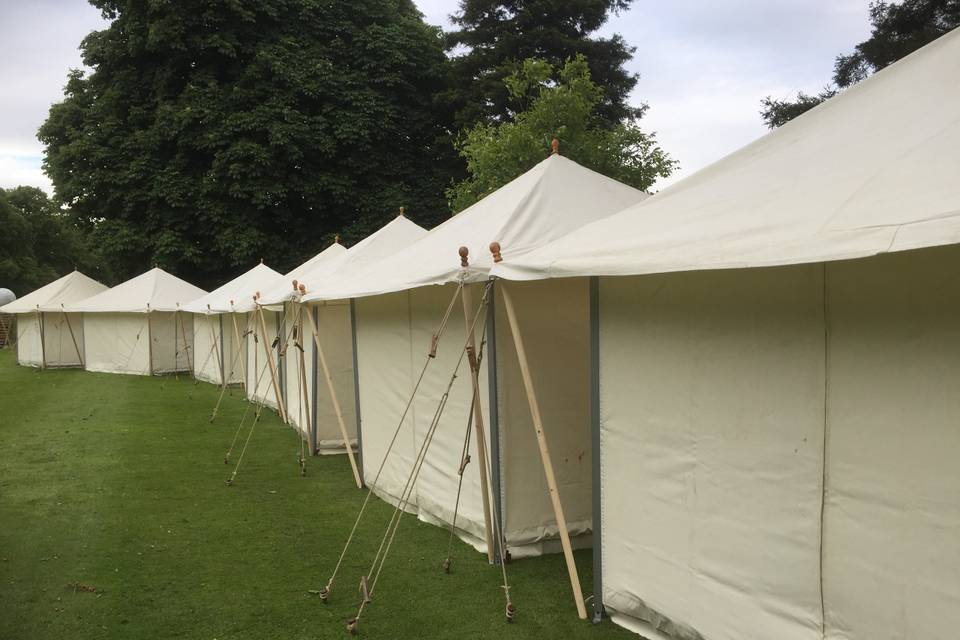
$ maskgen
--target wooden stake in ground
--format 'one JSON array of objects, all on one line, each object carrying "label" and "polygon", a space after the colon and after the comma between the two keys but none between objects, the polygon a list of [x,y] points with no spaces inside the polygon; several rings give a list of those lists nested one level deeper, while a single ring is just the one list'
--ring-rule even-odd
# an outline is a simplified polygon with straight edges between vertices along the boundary
[{"label": "wooden stake in ground", "polygon": [[504,305],[514,342],[539,448],[549,493],[558,527],[569,576],[579,617],[586,620],[587,615],[576,565],[573,557],[571,544],[546,439],[538,402],[534,390],[525,349],[508,286],[500,285],[504,301]]},{"label": "wooden stake in ground", "polygon": [[[464,284],[461,297],[463,306],[466,334],[466,348],[470,369],[470,374],[473,396],[473,405],[474,427],[476,434],[481,490],[482,504],[484,519],[484,531],[488,560],[492,564],[495,558],[490,509],[490,498],[488,487],[486,439],[480,398],[479,375],[479,364],[476,353],[474,328],[471,322],[474,313],[469,286]],[[459,252],[462,267],[468,266],[468,247],[460,247]]]},{"label": "wooden stake in ground", "polygon": [[[278,408],[278,412],[284,422],[289,424],[289,422],[282,397],[277,380],[278,375],[276,368],[276,364],[271,356],[271,344],[267,336],[265,320],[261,304],[256,303],[256,311],[259,315],[259,321],[261,332],[261,336],[271,378],[271,382],[275,395]],[[256,302],[259,296],[259,292],[254,298]]]},{"label": "wooden stake in ground", "polygon": [[318,357],[337,420],[345,448],[347,452],[357,487],[363,489],[363,484],[355,458],[343,417],[340,404],[334,386],[319,336],[319,329],[313,318],[313,314],[307,314],[311,317],[310,322]]}]

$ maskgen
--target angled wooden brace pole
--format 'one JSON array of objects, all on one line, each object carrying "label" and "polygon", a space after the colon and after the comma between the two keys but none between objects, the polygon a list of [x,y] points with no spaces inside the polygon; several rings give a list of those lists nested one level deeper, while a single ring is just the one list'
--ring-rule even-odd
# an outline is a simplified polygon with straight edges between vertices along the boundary
[{"label": "angled wooden brace pole", "polygon": [[276,368],[276,364],[271,356],[271,344],[267,335],[266,325],[262,307],[257,301],[260,295],[258,291],[254,298],[256,305],[256,312],[259,317],[259,324],[261,332],[261,337],[271,379],[271,383],[275,396],[277,402],[278,412],[281,418],[285,423],[289,423],[283,400],[277,380],[278,375]]},{"label": "angled wooden brace pole", "polygon": [[81,367],[85,367],[83,356],[80,350],[73,330],[67,314],[65,311],[64,304],[61,302],[61,312],[68,328]]},{"label": "angled wooden brace pole", "polygon": [[[495,560],[495,553],[491,517],[489,487],[487,472],[487,459],[486,438],[482,412],[479,379],[479,365],[475,343],[475,335],[471,320],[474,315],[471,292],[468,286],[464,283],[461,297],[463,306],[466,338],[466,349],[469,362],[473,397],[473,416],[477,447],[484,521],[484,530],[488,561],[492,564]],[[468,247],[459,247],[462,268],[466,268],[468,264]]]},{"label": "angled wooden brace pole", "polygon": [[[581,619],[587,619],[587,614],[577,569],[572,552],[572,548],[560,498],[540,412],[540,408],[534,390],[528,362],[515,311],[508,287],[501,282],[500,290],[503,296],[504,306],[514,341],[524,386],[528,401],[550,497],[558,527],[569,576],[578,614]],[[491,248],[495,261],[499,262],[499,244],[494,251],[493,244]]]},{"label": "angled wooden brace pole", "polygon": [[[179,303],[177,303],[177,309],[175,315],[179,323],[183,346],[187,361],[188,366],[188,370],[191,375],[194,374],[189,345],[188,345],[181,311],[179,307]],[[176,331],[176,326],[173,330]]]},{"label": "angled wooden brace pole", "polygon": [[318,325],[314,323],[313,314],[309,314],[311,327],[318,357],[337,420],[338,425],[349,460],[357,487],[363,489],[363,484],[342,413],[341,407],[333,383],[324,351],[321,344]]},{"label": "angled wooden brace pole", "polygon": [[[211,323],[210,326],[211,336],[213,343],[213,348],[217,364],[221,374],[221,379],[222,387],[226,388],[226,378],[224,368],[224,364],[221,359],[219,341],[217,337],[217,330]],[[208,310],[207,319],[209,322],[211,314],[211,309],[209,303],[207,307]],[[196,331],[196,326],[193,330]]]}]

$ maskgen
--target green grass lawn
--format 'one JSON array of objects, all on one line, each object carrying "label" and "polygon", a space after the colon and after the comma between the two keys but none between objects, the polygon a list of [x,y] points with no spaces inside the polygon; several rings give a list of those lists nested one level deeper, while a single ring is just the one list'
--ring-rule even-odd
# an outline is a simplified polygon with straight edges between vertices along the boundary
[{"label": "green grass lawn", "polygon": [[[358,578],[368,567],[393,508],[373,500],[327,606],[309,592],[325,584],[365,495],[355,488],[345,456],[311,457],[306,478],[298,475],[298,437],[271,412],[265,410],[233,487],[225,487],[224,455],[246,405],[238,391],[227,397],[214,425],[207,422],[218,389],[181,377],[150,378],[90,373],[76,370],[40,371],[16,366],[12,351],[0,351],[0,639],[175,638],[226,639],[247,638],[346,638],[345,621],[356,613]],[[456,541],[454,572],[446,576],[439,566],[446,552],[447,532],[405,515],[373,603],[364,611],[359,634],[369,638],[540,638],[637,637],[607,621],[598,626],[577,619],[561,555],[516,561],[508,568],[517,615],[515,624],[506,624],[498,570],[487,565],[485,556]],[[590,551],[576,553],[585,592],[590,593]],[[96,593],[74,589],[76,583],[93,587]]]}]

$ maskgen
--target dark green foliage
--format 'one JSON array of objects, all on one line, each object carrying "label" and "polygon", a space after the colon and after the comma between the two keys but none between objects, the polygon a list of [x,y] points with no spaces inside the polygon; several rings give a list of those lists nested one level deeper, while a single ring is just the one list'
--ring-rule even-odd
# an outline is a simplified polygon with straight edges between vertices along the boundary
[{"label": "dark green foliage", "polygon": [[835,62],[833,84],[818,95],[813,96],[800,92],[795,100],[775,100],[768,96],[762,102],[762,117],[769,128],[776,128],[873,73],[893,63],[936,39],[960,25],[960,0],[904,0],[898,3],[879,1],[870,3],[871,36],[856,46],[851,54],[838,56]]},{"label": "dark green foliage", "polygon": [[94,70],[70,74],[63,102],[54,105],[38,136],[46,145],[45,169],[54,183],[57,197],[89,229],[121,277],[136,275],[154,262],[200,285],[213,286],[263,257],[281,271],[318,252],[340,232],[349,244],[391,219],[402,204],[417,223],[430,224],[444,216],[443,130],[434,114],[433,97],[444,87],[446,62],[441,32],[425,24],[411,0],[352,0],[346,3],[315,0],[184,0],[179,2],[91,0],[112,22],[108,28],[90,34],[82,43],[84,62]]},{"label": "dark green foliage", "polygon": [[109,273],[102,269],[97,255],[88,245],[85,237],[76,226],[74,220],[61,212],[42,190],[34,187],[21,186],[11,189],[0,189],[0,286],[13,290],[18,296],[22,296],[78,268],[96,279],[109,280]]},{"label": "dark green foliage", "polygon": [[510,120],[515,114],[503,80],[520,68],[522,61],[531,58],[546,60],[558,73],[566,61],[580,54],[586,56],[593,79],[604,91],[596,112],[600,119],[610,126],[641,114],[641,110],[629,105],[629,95],[638,78],[622,67],[631,58],[633,51],[618,34],[608,39],[590,36],[607,21],[609,13],[627,9],[632,0],[573,0],[561,2],[554,0],[461,0],[459,12],[452,17],[457,29],[447,35],[448,46],[453,54],[451,90],[447,100],[455,114],[456,129],[469,128],[476,124]]},{"label": "dark green foliage", "polygon": [[[448,191],[452,210],[460,211],[526,171],[545,158],[550,151],[550,142],[555,137],[560,141],[562,155],[598,172],[640,189],[647,189],[660,177],[669,177],[677,164],[658,146],[654,135],[643,132],[634,119],[611,126],[599,115],[604,91],[592,80],[586,60],[578,55],[558,70],[546,61],[533,59],[524,61],[519,70],[505,80],[511,103],[517,110],[513,121],[493,124],[479,123],[465,135],[458,146],[467,164],[469,176]],[[559,83],[552,82],[552,77],[559,77]]]}]

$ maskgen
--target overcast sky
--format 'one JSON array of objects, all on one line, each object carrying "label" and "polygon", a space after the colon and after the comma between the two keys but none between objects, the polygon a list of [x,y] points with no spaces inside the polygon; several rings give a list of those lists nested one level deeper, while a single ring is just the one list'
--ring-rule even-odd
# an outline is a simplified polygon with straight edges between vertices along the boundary
[{"label": "overcast sky", "polygon": [[[789,97],[799,89],[817,92],[831,77],[834,58],[868,35],[867,0],[634,0],[631,10],[611,18],[601,33],[620,33],[637,50],[628,68],[641,76],[632,101],[651,105],[641,126],[657,133],[662,147],[681,162],[681,170],[663,186],[702,167],[765,133],[759,114],[759,102],[764,96]],[[90,31],[105,26],[98,11],[82,0],[0,0],[0,188],[26,184],[53,190],[41,167],[42,149],[35,132],[45,118],[50,104],[60,98],[68,70],[80,66],[79,41]],[[448,26],[448,15],[457,9],[457,0],[415,0],[429,23]]]}]

